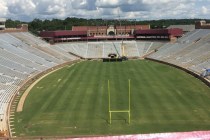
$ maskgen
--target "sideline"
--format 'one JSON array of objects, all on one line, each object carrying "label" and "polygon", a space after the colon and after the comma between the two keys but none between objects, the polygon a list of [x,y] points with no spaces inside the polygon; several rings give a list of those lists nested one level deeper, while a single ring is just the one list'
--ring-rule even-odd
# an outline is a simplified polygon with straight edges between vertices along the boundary
[{"label": "sideline", "polygon": [[[38,79],[28,87],[26,91],[25,91],[21,97],[21,99],[19,101],[16,112],[22,112],[23,108],[26,98],[33,87],[41,80],[47,76],[53,73],[54,72],[55,72],[63,68],[68,66],[67,64],[66,66],[56,69],[44,75]],[[77,64],[75,63],[72,63],[70,66],[70,67],[74,65],[75,64]],[[76,62],[78,63],[82,62],[80,61],[78,62]]]}]

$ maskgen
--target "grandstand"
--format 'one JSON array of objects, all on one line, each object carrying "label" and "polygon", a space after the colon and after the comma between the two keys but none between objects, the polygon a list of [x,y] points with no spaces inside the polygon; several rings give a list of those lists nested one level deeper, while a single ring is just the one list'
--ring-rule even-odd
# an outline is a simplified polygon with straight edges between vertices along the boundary
[{"label": "grandstand", "polygon": [[161,47],[164,43],[165,42],[147,42],[141,41],[143,42],[135,41],[112,41],[105,42],[101,41],[99,42],[84,42],[60,43],[52,46],[51,48],[59,51],[63,53],[64,54],[70,54],[68,53],[74,54],[81,57],[82,58],[90,59],[91,58],[108,58],[108,54],[112,53],[119,54],[119,56],[125,56],[129,58],[138,57],[140,58],[145,55]]},{"label": "grandstand", "polygon": [[[69,54],[64,54],[59,50],[53,49],[51,50],[49,45],[44,41],[43,41],[31,34],[27,32],[17,32],[15,33],[1,33],[0,36],[0,90],[0,119],[1,117],[0,126],[0,131],[7,132],[8,128],[7,125],[7,121],[8,117],[6,113],[8,108],[8,106],[11,101],[12,97],[16,95],[21,87],[25,82],[33,77],[38,74],[42,72],[64,63],[68,61],[72,61],[78,59],[78,58]],[[47,51],[43,51],[46,49],[39,49],[41,48],[47,48]]]},{"label": "grandstand", "polygon": [[193,31],[188,33],[177,41],[176,43],[168,43],[162,46],[158,51],[158,52],[151,55],[148,58],[156,59],[162,61],[174,64],[179,66],[190,70],[198,74],[201,74],[204,69],[209,67],[210,53],[209,47],[210,37],[210,30],[206,29],[197,29]]}]

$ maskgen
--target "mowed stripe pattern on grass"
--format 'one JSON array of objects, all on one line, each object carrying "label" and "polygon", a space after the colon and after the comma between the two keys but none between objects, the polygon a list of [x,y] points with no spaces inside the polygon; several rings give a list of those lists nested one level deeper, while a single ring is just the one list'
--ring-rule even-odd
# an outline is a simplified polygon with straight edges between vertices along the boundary
[{"label": "mowed stripe pattern on grass", "polygon": [[[200,81],[182,71],[176,69],[165,65],[145,60],[136,60],[134,61],[128,61],[120,63],[104,63],[100,61],[92,61],[82,62],[73,66],[66,67],[48,76],[40,81],[33,89],[27,98],[22,112],[15,115],[15,133],[20,136],[69,135],[97,135],[130,134],[179,131],[206,130],[210,129],[210,89]],[[125,113],[113,113],[112,125],[108,125],[108,99],[107,80],[110,80],[111,98],[111,108],[114,110],[123,110],[128,108],[128,79],[131,79],[131,124],[127,124],[128,115]]]}]

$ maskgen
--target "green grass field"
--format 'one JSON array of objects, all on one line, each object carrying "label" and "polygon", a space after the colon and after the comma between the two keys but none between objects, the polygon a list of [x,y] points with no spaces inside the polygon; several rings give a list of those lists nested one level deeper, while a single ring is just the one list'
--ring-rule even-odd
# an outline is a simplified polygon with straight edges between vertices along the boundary
[{"label": "green grass field", "polygon": [[[134,61],[128,61],[120,63],[104,63],[100,61],[88,61],[79,63],[72,66],[68,66],[42,79],[32,90],[26,100],[24,107],[23,112],[15,114],[15,119],[14,123],[15,129],[13,130],[17,136],[57,136],[66,135],[70,136],[87,135],[107,135],[130,134],[165,132],[203,130],[210,130],[210,90],[207,86],[197,79],[186,73],[177,69],[161,64],[145,60],[136,60]],[[111,125],[109,124],[107,82],[108,78],[110,80],[111,94],[111,108],[119,110],[128,108],[128,79],[131,79],[131,124],[127,123],[128,116],[127,113],[115,113],[112,115],[113,119]]]}]

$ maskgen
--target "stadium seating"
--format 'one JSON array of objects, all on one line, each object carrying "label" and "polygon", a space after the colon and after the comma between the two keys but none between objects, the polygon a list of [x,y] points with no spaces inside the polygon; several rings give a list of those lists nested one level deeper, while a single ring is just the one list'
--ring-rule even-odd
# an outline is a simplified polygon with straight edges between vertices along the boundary
[{"label": "stadium seating", "polygon": [[98,42],[94,43],[95,42],[91,43],[86,44],[88,45],[87,54],[87,58],[100,58],[103,56],[103,52],[104,46],[103,48],[104,44],[102,43],[96,43]]},{"label": "stadium seating", "polygon": [[190,70],[198,74],[201,74],[203,70],[210,67],[210,50],[209,46],[210,38],[210,30],[206,29],[197,29],[193,31],[188,33],[181,38],[175,43],[168,43],[159,48],[157,53],[155,53],[149,56],[149,58],[151,58],[163,61],[177,65]]},{"label": "stadium seating", "polygon": [[43,40],[42,40],[39,38],[35,36],[28,32],[23,32],[19,33],[11,33],[9,34],[19,39],[20,40],[21,40],[26,43],[34,46],[49,46],[49,44]]},{"label": "stadium seating", "polygon": [[122,50],[123,45],[122,42],[104,42],[103,47],[103,56],[104,58],[108,58],[108,56],[110,53],[114,53],[120,56],[122,56],[123,55]]},{"label": "stadium seating", "polygon": [[139,56],[142,56],[151,52],[161,47],[166,43],[162,42],[136,42],[139,54]]},{"label": "stadium seating", "polygon": [[124,49],[125,56],[130,57],[140,57],[140,56],[137,45],[135,41],[124,41],[122,45],[122,46]]},{"label": "stadium seating", "polygon": [[197,29],[193,31],[188,33],[184,36],[178,40],[178,42],[183,43],[190,43],[195,42],[204,37],[210,33],[210,30],[206,29]]},{"label": "stadium seating", "polygon": [[65,43],[57,44],[51,47],[51,49],[54,49],[58,51],[63,54],[70,54],[68,53],[74,54],[83,58],[108,58],[108,54],[113,53],[114,53],[121,56],[123,55],[129,57],[141,57],[146,54],[162,46],[165,43],[159,42],[147,42],[129,41],[109,41],[105,42],[90,42],[70,43]]},{"label": "stadium seating", "polygon": [[10,101],[14,95],[18,90],[24,81],[46,70],[63,63],[74,60],[79,58],[73,56],[70,54],[65,54],[59,50],[57,51],[53,46],[53,48],[48,44],[44,41],[33,35],[27,32],[18,32],[16,33],[1,33],[0,36],[0,114],[0,119],[3,121],[0,121],[0,130],[3,131],[7,129],[7,121],[6,123],[7,117],[6,113]]},{"label": "stadium seating", "polygon": [[76,56],[84,57],[85,54],[87,49],[84,51],[82,50],[85,49],[83,45],[80,46],[80,44],[77,44],[77,45],[65,43],[66,44],[62,44],[51,46],[51,50],[52,48],[53,50],[58,52],[58,53],[62,54],[69,59],[74,59],[76,58],[72,55],[70,54],[72,53],[78,55]]},{"label": "stadium seating", "polygon": [[0,83],[7,85],[5,84],[11,84],[16,85],[16,86],[20,84],[22,80],[21,79],[16,77],[14,78],[7,75],[0,75]]}]

